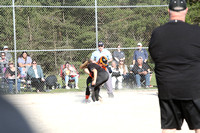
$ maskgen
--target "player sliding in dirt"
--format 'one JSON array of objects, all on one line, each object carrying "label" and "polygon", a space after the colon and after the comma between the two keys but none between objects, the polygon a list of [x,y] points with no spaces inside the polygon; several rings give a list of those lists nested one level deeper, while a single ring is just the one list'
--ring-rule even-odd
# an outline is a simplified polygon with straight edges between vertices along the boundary
[{"label": "player sliding in dirt", "polygon": [[91,97],[93,101],[93,102],[98,101],[99,101],[99,98],[100,86],[108,80],[109,76],[107,71],[106,70],[107,62],[107,58],[103,56],[99,59],[99,60],[98,64],[94,63],[93,64],[90,60],[86,59],[82,65],[81,64],[80,69],[83,69],[85,73],[87,73],[89,76],[86,81],[87,86],[86,89],[86,103],[90,102],[89,101],[90,91],[90,89],[92,93]]}]

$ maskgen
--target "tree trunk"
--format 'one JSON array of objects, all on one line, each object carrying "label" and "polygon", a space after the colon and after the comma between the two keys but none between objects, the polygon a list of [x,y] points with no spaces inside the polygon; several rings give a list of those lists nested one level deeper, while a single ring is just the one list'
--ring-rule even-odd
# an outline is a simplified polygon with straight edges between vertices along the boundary
[{"label": "tree trunk", "polygon": [[[67,32],[67,28],[66,31],[66,46],[70,45],[69,44],[68,36]],[[65,15],[63,11],[63,23],[65,23]]]},{"label": "tree trunk", "polygon": [[[54,30],[54,26],[53,29],[53,40],[54,46],[54,50],[57,49],[56,46],[56,34]],[[56,70],[57,67],[57,53],[58,52],[54,51],[54,62],[56,67],[55,68],[55,72],[57,69]]]},{"label": "tree trunk", "polygon": [[[29,41],[30,49],[33,49],[33,45],[32,40],[33,42],[32,38],[32,34],[30,20],[29,15],[27,19],[28,19],[28,23],[29,37]],[[32,54],[31,55],[32,57]]]}]

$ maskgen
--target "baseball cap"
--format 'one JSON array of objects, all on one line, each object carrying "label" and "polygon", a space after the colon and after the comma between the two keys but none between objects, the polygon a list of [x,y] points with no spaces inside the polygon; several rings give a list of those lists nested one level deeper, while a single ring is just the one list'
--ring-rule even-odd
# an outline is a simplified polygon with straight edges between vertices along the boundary
[{"label": "baseball cap", "polygon": [[182,11],[186,9],[187,7],[187,5],[186,0],[170,0],[169,7],[170,10],[178,12],[178,11]]},{"label": "baseball cap", "polygon": [[4,46],[4,49],[8,49],[8,46]]},{"label": "baseball cap", "polygon": [[99,41],[98,44],[98,46],[103,46],[104,45],[102,41]]},{"label": "baseball cap", "polygon": [[142,43],[138,43],[137,46],[142,46]]},{"label": "baseball cap", "polygon": [[137,59],[143,59],[140,55]]},{"label": "baseball cap", "polygon": [[8,65],[9,64],[14,64],[14,62],[13,61],[9,61]]}]

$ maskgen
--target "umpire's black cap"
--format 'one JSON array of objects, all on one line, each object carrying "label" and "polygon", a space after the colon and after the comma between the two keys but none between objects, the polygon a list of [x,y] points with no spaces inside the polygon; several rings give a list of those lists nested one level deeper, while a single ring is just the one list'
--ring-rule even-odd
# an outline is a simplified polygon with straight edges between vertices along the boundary
[{"label": "umpire's black cap", "polygon": [[170,10],[178,12],[178,11],[182,11],[186,9],[187,7],[186,0],[170,0],[169,7]]},{"label": "umpire's black cap", "polygon": [[104,45],[102,41],[99,41],[98,44],[98,46],[103,46]]}]

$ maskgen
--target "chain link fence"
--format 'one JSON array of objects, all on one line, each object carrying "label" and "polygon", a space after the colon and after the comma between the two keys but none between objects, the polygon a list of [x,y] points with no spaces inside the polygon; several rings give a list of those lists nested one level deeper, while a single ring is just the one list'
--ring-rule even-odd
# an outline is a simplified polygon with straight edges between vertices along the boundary
[{"label": "chain link fence", "polygon": [[[168,21],[167,8],[167,0],[89,0],[15,0],[15,2],[7,0],[1,0],[0,5],[0,31],[0,46],[3,53],[3,47],[8,45],[9,51],[13,57],[13,61],[17,63],[18,58],[24,50],[27,52],[31,58],[37,60],[37,63],[41,66],[46,77],[50,75],[56,75],[60,84],[61,84],[61,78],[59,77],[60,67],[67,61],[74,65],[81,75],[79,78],[79,85],[83,90],[85,87],[85,77],[83,73],[79,68],[79,67],[85,57],[90,57],[92,52],[98,48],[96,42],[103,41],[105,45],[112,53],[116,50],[118,45],[120,45],[126,56],[125,63],[128,67],[132,64],[134,50],[137,48],[137,43],[140,42],[144,45],[142,46],[147,49],[152,30],[156,27]],[[153,70],[153,64],[149,56],[148,62]]]}]

